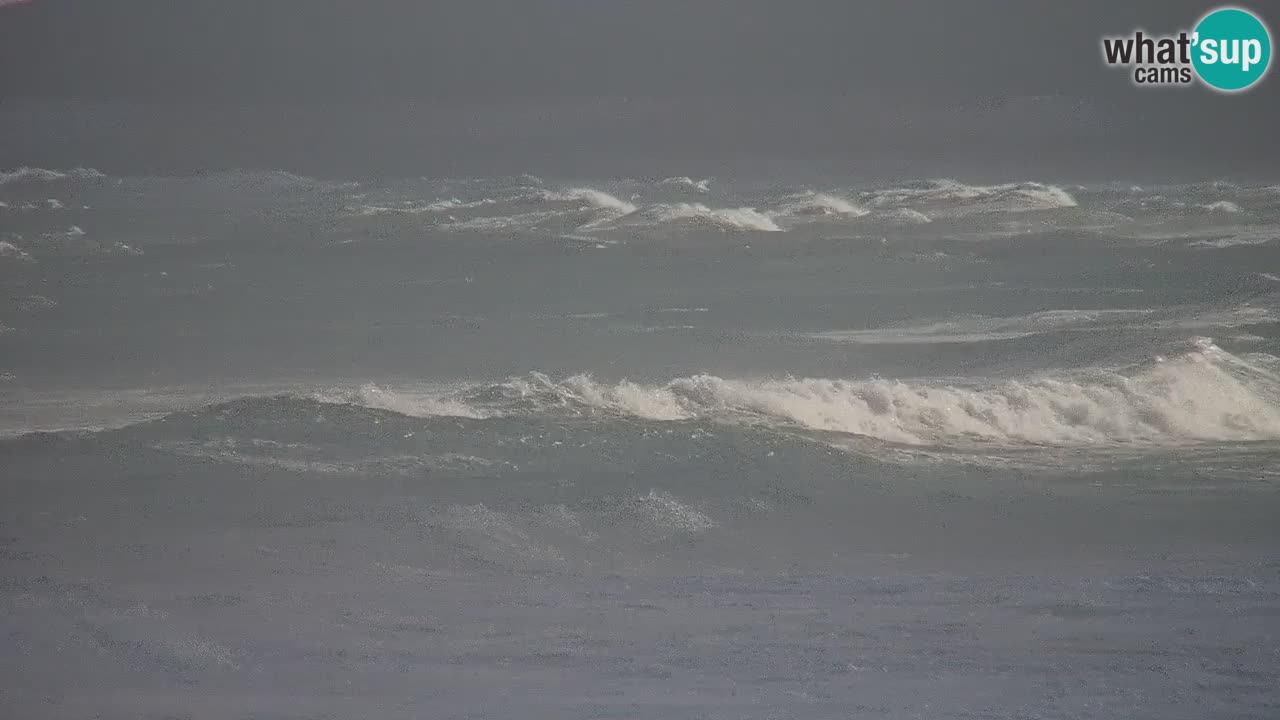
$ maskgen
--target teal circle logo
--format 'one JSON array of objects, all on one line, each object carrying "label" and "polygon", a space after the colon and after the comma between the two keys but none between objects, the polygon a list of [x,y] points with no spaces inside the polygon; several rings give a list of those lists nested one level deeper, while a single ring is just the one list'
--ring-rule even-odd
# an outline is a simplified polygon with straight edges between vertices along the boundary
[{"label": "teal circle logo", "polygon": [[1271,56],[1271,39],[1267,28],[1260,19],[1248,11],[1236,8],[1221,8],[1204,16],[1195,28],[1193,38],[1192,63],[1200,79],[1209,86],[1220,91],[1231,92],[1245,90],[1259,81],[1267,72]]}]

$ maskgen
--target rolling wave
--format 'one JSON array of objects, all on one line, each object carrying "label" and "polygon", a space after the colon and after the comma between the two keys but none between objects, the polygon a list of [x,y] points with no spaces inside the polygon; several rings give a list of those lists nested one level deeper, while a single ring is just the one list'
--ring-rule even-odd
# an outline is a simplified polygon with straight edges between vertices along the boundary
[{"label": "rolling wave", "polygon": [[777,214],[785,216],[797,215],[801,216],[812,215],[825,216],[832,215],[858,217],[870,214],[868,210],[842,197],[826,193],[811,192],[796,197],[784,203]]},{"label": "rolling wave", "polygon": [[[274,424],[292,416],[313,424],[317,406],[369,410],[416,418],[455,418],[470,422],[553,421],[711,422],[785,432],[837,433],[915,447],[1059,447],[1064,448],[1163,447],[1220,442],[1280,441],[1280,363],[1268,356],[1235,356],[1201,337],[1190,351],[1126,368],[1056,372],[1018,378],[964,381],[864,379],[728,379],[710,375],[683,376],[664,383],[602,382],[583,374],[556,380],[539,372],[498,383],[418,389],[397,389],[369,384],[350,389],[250,398],[211,408],[200,416],[219,423],[262,415],[257,422]],[[381,423],[376,416],[361,421],[364,426]],[[319,403],[308,410],[296,403]]]},{"label": "rolling wave", "polygon": [[782,228],[768,215],[750,207],[726,208],[712,208],[700,203],[677,203],[655,205],[645,209],[643,213],[657,223],[686,222],[704,223],[726,230],[747,230],[763,232],[782,232]]},{"label": "rolling wave", "polygon": [[543,412],[559,409],[580,413],[612,413],[655,421],[710,420],[853,434],[906,445],[952,446],[976,443],[1083,447],[1134,443],[1167,445],[1200,442],[1280,440],[1280,377],[1262,365],[1232,355],[1203,339],[1196,350],[1131,371],[1106,370],[960,385],[917,381],[801,379],[753,381],[724,379],[708,375],[679,378],[663,385],[604,384],[582,375],[556,382],[539,374],[505,384],[501,392]]},{"label": "rolling wave", "polygon": [[1075,207],[1079,204],[1074,196],[1058,186],[1029,181],[987,186],[971,185],[950,179],[939,179],[904,187],[877,190],[866,193],[866,198],[872,205],[880,207],[893,207],[911,204],[941,205],[950,204],[957,210],[975,211],[1001,209],[1009,211],[1036,210]]},{"label": "rolling wave", "polygon": [[583,203],[596,209],[605,210],[623,215],[635,212],[637,208],[634,204],[620,199],[606,192],[592,188],[584,187],[579,187],[557,192],[546,191],[543,195],[545,200],[560,202],[574,202]]},{"label": "rolling wave", "polygon": [[10,258],[19,261],[30,261],[33,257],[21,248],[14,244],[8,241],[0,241],[0,258]]},{"label": "rolling wave", "polygon": [[23,166],[10,171],[0,171],[0,185],[28,182],[55,182],[68,179],[97,179],[107,177],[96,169],[82,167],[64,171]]},{"label": "rolling wave", "polygon": [[660,181],[658,185],[667,186],[674,186],[683,187],[704,194],[710,192],[710,179],[695,180],[688,176],[680,176],[676,177],[669,177]]}]

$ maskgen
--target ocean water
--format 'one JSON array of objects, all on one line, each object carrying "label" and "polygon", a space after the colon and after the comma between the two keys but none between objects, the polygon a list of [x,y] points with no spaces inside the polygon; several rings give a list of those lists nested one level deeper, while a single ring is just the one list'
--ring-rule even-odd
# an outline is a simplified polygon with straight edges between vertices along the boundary
[{"label": "ocean water", "polygon": [[17,168],[0,175],[0,715],[18,718],[1277,718],[1280,709],[1280,186],[1232,183],[1071,185],[1043,178],[986,184],[949,179],[797,184],[694,177],[570,180],[533,177],[320,180],[277,171],[124,178],[90,169]]}]

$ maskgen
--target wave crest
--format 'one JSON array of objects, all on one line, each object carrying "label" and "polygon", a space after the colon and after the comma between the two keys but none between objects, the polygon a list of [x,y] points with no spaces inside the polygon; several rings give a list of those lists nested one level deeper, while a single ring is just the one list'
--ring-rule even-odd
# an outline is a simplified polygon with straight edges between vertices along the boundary
[{"label": "wave crest", "polygon": [[948,204],[963,204],[966,210],[998,209],[990,206],[997,205],[1000,210],[1013,211],[1044,210],[1079,206],[1076,198],[1066,190],[1059,186],[1028,181],[987,186],[971,185],[951,179],[939,179],[911,185],[906,187],[884,189],[866,193],[866,199],[872,204],[879,207],[894,207],[914,203],[933,205]]},{"label": "wave crest", "polygon": [[784,215],[817,215],[821,216],[834,215],[860,217],[869,214],[868,210],[842,197],[826,193],[811,192],[796,197],[782,205],[780,213]]},{"label": "wave crest", "polygon": [[703,194],[709,193],[711,179],[707,178],[700,180],[695,180],[688,176],[679,176],[677,177],[669,177],[660,181],[658,185],[684,187]]},{"label": "wave crest", "polygon": [[704,222],[724,229],[737,230],[751,230],[763,232],[781,232],[782,230],[770,216],[750,207],[728,208],[712,208],[700,203],[678,203],[653,206],[648,212],[659,222],[693,221]]},{"label": "wave crest", "polygon": [[443,397],[406,394],[367,385],[355,393],[336,396],[336,400],[417,416],[440,415],[478,418],[600,414],[660,422],[699,420],[853,434],[895,443],[922,446],[961,446],[974,444],[1082,447],[1127,444],[1170,445],[1202,442],[1280,440],[1280,377],[1271,369],[1235,356],[1201,338],[1193,351],[1128,370],[1100,370],[1020,379],[959,384],[926,381],[813,379],[735,380],[706,375],[678,378],[664,384],[604,383],[583,374],[557,381],[538,373],[492,385],[474,386]]},{"label": "wave crest", "polygon": [[69,179],[97,179],[107,177],[97,169],[80,167],[65,171],[60,171],[42,168],[23,166],[10,171],[0,171],[0,185],[25,182],[54,182]]}]

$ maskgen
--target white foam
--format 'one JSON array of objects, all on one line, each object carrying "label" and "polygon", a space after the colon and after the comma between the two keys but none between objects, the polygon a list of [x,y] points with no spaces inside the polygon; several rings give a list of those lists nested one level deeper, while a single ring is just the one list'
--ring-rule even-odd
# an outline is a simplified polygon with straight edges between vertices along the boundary
[{"label": "white foam", "polygon": [[1212,249],[1224,249],[1234,247],[1262,245],[1273,242],[1280,238],[1280,232],[1275,228],[1260,228],[1252,230],[1244,230],[1222,237],[1199,240],[1188,243],[1188,247],[1196,247]]},{"label": "white foam", "polygon": [[31,255],[12,243],[7,241],[0,241],[0,257],[11,258],[21,261],[29,261],[32,259]]},{"label": "white foam", "polygon": [[580,375],[557,384],[537,376],[528,390],[542,401],[544,411],[571,401],[585,408],[654,420],[709,419],[730,422],[745,422],[856,434],[909,445],[1026,444],[1077,446],[1128,444],[1176,444],[1210,441],[1280,440],[1280,378],[1255,363],[1245,362],[1202,339],[1194,351],[1131,371],[1103,370],[961,385],[926,381],[800,379],[772,380],[728,380],[708,375],[680,378],[664,385],[602,384]]},{"label": "white foam", "polygon": [[1231,213],[1240,213],[1242,210],[1240,206],[1233,202],[1225,200],[1221,200],[1210,203],[1201,205],[1202,209],[1212,212]]},{"label": "white foam", "polygon": [[621,215],[633,213],[637,209],[635,205],[602,191],[593,188],[579,187],[557,192],[546,192],[543,196],[547,201],[564,202],[577,202],[584,203],[592,207]]},{"label": "white foam", "polygon": [[25,311],[37,311],[55,308],[60,304],[55,300],[51,299],[41,295],[31,295],[19,302],[19,308]]},{"label": "white foam", "polygon": [[932,219],[927,215],[917,210],[909,208],[900,208],[887,213],[885,216],[891,219],[911,224],[926,224],[932,222]]},{"label": "white foam", "polygon": [[651,490],[647,495],[636,498],[634,502],[637,508],[646,518],[649,523],[660,529],[679,532],[700,532],[715,528],[719,525],[705,514],[681,502],[673,495],[664,491]]},{"label": "white foam", "polygon": [[751,207],[727,208],[712,208],[700,203],[657,204],[648,210],[658,222],[667,222],[689,220],[705,221],[724,229],[743,230],[751,230],[765,232],[781,232],[782,230],[771,217]]},{"label": "white foam", "polygon": [[0,185],[18,182],[29,182],[33,181],[46,182],[53,182],[69,178],[76,179],[89,179],[106,177],[100,171],[90,168],[77,168],[67,171],[59,171],[41,168],[26,167],[24,166],[11,171],[0,171]]},{"label": "white foam", "polygon": [[466,220],[457,220],[451,217],[449,222],[444,224],[450,229],[462,231],[501,231],[531,227],[558,217],[562,214],[554,211],[533,211],[506,216],[489,216],[477,217]]},{"label": "white foam", "polygon": [[418,391],[388,389],[372,383],[367,383],[354,390],[334,389],[312,393],[310,397],[320,402],[332,404],[351,404],[389,411],[412,417],[447,417],[482,418],[488,416],[484,412],[465,403],[445,397],[446,392],[438,388]]},{"label": "white foam", "polygon": [[607,411],[652,420],[679,420],[689,417],[680,401],[673,395],[625,380],[615,385],[600,384],[587,375],[579,374],[556,383],[542,373],[532,373],[526,378],[515,378],[503,384],[504,391],[521,399],[531,399],[539,403]]},{"label": "white foam", "polygon": [[397,205],[362,205],[355,213],[360,216],[365,216],[385,214],[405,214],[414,215],[432,213],[439,213],[452,210],[472,209],[497,203],[493,198],[484,198],[472,201],[463,201],[457,198],[449,198],[419,205],[407,203]]},{"label": "white foam", "polygon": [[908,203],[988,205],[996,201],[1005,201],[999,209],[1012,211],[1035,210],[1075,207],[1079,204],[1073,195],[1058,186],[1034,182],[1009,183],[989,186],[971,185],[951,179],[931,180],[917,187],[895,188],[873,191],[865,194],[867,200],[877,206],[900,206]]},{"label": "white foam", "polygon": [[683,186],[703,194],[708,193],[711,180],[708,178],[696,181],[690,177],[686,176],[680,176],[678,177],[669,177],[660,181],[659,185],[668,185]]},{"label": "white foam", "polygon": [[793,215],[837,215],[859,217],[867,215],[869,211],[845,198],[826,193],[809,192],[792,198],[781,207],[779,214],[788,216]]},{"label": "white foam", "polygon": [[1249,325],[1274,322],[1280,320],[1273,309],[1263,306],[1244,304],[1235,307],[1201,310],[1185,317],[1178,317],[1160,321],[1152,324],[1153,327],[1161,327],[1194,330],[1205,330],[1217,328],[1233,328]]}]

